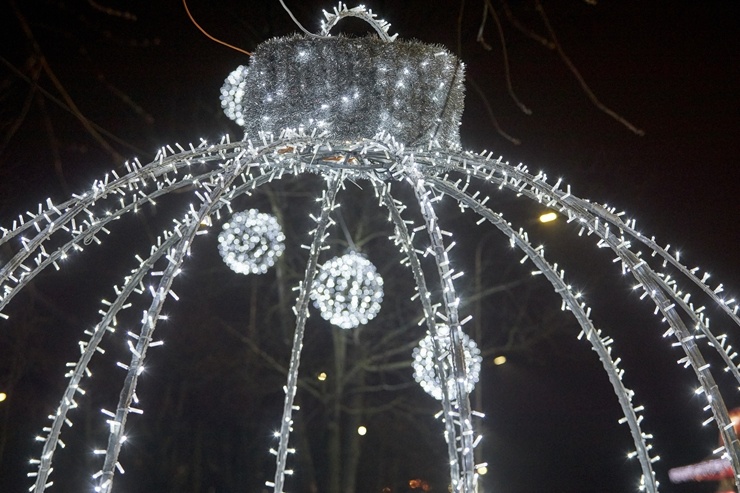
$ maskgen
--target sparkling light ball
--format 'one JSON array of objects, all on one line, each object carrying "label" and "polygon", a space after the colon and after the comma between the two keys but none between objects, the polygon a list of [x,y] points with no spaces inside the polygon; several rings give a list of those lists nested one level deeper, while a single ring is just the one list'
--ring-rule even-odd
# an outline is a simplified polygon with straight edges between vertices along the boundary
[{"label": "sparkling light ball", "polygon": [[334,325],[344,329],[350,329],[367,323],[378,314],[384,294],[383,289],[383,280],[372,263],[364,257],[356,253],[350,253],[343,256],[334,258],[322,265],[313,284],[310,295],[314,302],[314,306],[320,311],[322,317]]},{"label": "sparkling light ball", "polygon": [[276,260],[281,256],[285,248],[285,237],[276,218],[270,214],[262,213],[255,209],[251,209],[246,211],[235,213],[228,222],[224,223],[222,230],[218,237],[218,250],[223,260],[233,271],[243,274],[262,274],[275,264]]},{"label": "sparkling light ball", "polygon": [[[428,333],[413,351],[413,359],[412,366],[414,370],[414,378],[426,392],[436,399],[442,400],[443,396],[442,386],[435,362],[433,340],[432,336]],[[482,359],[480,350],[474,340],[470,339],[466,334],[462,334],[461,341],[463,348],[464,362],[466,378],[465,383],[466,392],[470,393],[479,379]],[[440,362],[445,367],[448,378],[446,383],[448,395],[451,400],[457,400],[457,388],[452,371],[453,366],[450,331],[448,325],[438,324],[437,329],[437,336],[440,352],[443,357]]]}]

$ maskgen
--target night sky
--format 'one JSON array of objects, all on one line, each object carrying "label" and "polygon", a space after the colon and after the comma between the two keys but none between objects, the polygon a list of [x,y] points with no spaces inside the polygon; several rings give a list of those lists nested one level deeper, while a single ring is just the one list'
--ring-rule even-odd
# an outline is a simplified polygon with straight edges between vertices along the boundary
[{"label": "night sky", "polygon": [[[469,81],[461,134],[465,149],[489,149],[513,163],[522,162],[570,184],[575,195],[622,208],[635,217],[644,232],[681,249],[684,264],[702,267],[735,296],[740,279],[738,208],[740,137],[740,43],[737,32],[740,9],[731,1],[598,2],[595,6],[579,0],[542,0],[562,48],[599,100],[645,132],[640,137],[593,106],[562,58],[513,27],[495,1],[504,29],[513,90],[533,114],[525,115],[508,94],[500,38],[490,17],[483,34],[490,51],[476,41],[484,3],[478,0],[365,1],[400,37],[444,45],[466,62],[468,78],[485,94],[485,102]],[[161,145],[217,138],[225,132],[238,137],[239,129],[221,114],[218,96],[223,79],[248,57],[207,40],[189,21],[180,2],[67,3],[55,0],[14,2],[0,1],[0,138],[0,225],[8,227],[15,217],[51,196],[58,203],[133,155],[147,162]],[[634,491],[640,468],[624,459],[631,446],[627,427],[618,425],[620,409],[597,358],[573,332],[533,353],[514,355],[504,367],[484,366],[482,404],[487,415],[484,457],[490,464],[485,491],[512,493],[537,491],[580,492]],[[639,302],[608,256],[592,254],[594,239],[572,239],[578,231],[560,222],[546,227],[536,224],[536,208],[517,207],[523,202],[502,197],[499,207],[547,244],[550,259],[559,262],[583,289],[597,324],[612,334],[627,373],[626,381],[646,407],[644,428],[653,433],[661,460],[655,467],[665,492],[712,491],[712,486],[678,486],[668,483],[667,469],[704,459],[716,445],[716,430],[701,427],[703,401],[695,396],[693,376],[674,363],[682,356],[661,338],[665,328],[646,303]],[[114,260],[94,253],[86,267],[83,260],[67,280],[58,273],[35,284],[52,299],[44,311],[49,340],[32,339],[17,345],[20,322],[0,322],[0,358],[24,351],[25,368],[38,368],[17,380],[21,399],[12,395],[0,407],[4,448],[0,456],[0,491],[19,491],[27,486],[24,466],[34,434],[57,400],[64,360],[33,349],[58,345],[73,350],[78,336],[54,328],[67,311],[80,310],[80,319],[89,324],[96,312],[94,291],[110,284],[97,278]],[[277,1],[190,1],[191,12],[212,35],[248,50],[267,38],[297,31]],[[27,61],[33,52],[29,29],[53,73],[83,114],[125,144],[106,136],[114,152],[104,149],[75,118],[48,97],[27,99],[34,69]],[[334,2],[292,1],[294,14],[310,30],[316,30],[321,8],[332,9]],[[532,1],[508,2],[519,21],[541,35],[548,33]],[[66,99],[43,70],[37,84],[60,101]],[[516,145],[496,131],[484,104],[488,103],[502,131],[521,142]],[[714,330],[734,329],[734,346],[740,346],[737,328],[718,318]],[[724,393],[728,407],[740,406],[740,397],[730,391]],[[16,378],[0,363],[0,386]],[[461,243],[478,241],[477,232],[461,230]],[[360,29],[362,24],[348,23],[348,30]],[[278,420],[266,409],[265,420]]]}]

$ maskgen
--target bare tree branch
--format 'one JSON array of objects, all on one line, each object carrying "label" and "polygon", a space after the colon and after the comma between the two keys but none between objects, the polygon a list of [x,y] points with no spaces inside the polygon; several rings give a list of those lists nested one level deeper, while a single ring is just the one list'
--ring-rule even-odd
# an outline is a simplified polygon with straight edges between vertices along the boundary
[{"label": "bare tree branch", "polygon": [[599,100],[590,88],[578,70],[568,56],[566,55],[559,42],[540,1],[535,0],[537,9],[553,41],[556,50],[560,57],[575,77],[588,97],[597,108],[616,120],[638,136],[642,136],[646,133],[632,124],[623,117],[602,103]]},{"label": "bare tree branch", "polygon": [[103,137],[78,108],[76,104],[54,72],[48,63],[28,23],[13,0],[10,4],[19,22],[24,33],[31,44],[42,69],[57,90],[71,112],[80,122],[87,131],[100,145],[104,149],[111,155],[116,162],[120,162],[124,160],[123,156],[116,151]]},{"label": "bare tree branch", "polygon": [[555,44],[551,41],[543,36],[540,35],[522,24],[514,15],[506,0],[502,0],[502,7],[507,18],[512,25],[526,36],[547,48],[552,50],[556,50]]},{"label": "bare tree branch", "polygon": [[0,143],[0,154],[2,154],[4,150],[18,130],[24,121],[29,111],[36,92],[37,85],[41,72],[41,67],[36,63],[34,57],[29,57],[27,65],[30,65],[31,74],[30,78],[32,82],[23,104],[21,110],[8,130],[4,135],[2,140]]},{"label": "bare tree branch", "polygon": [[[511,78],[510,67],[508,57],[508,51],[505,40],[503,29],[499,17],[490,1],[491,0],[485,0],[484,11],[484,18],[487,12],[489,12],[497,27],[502,48],[502,52],[505,71],[505,77],[507,85],[507,89],[510,96],[515,103],[521,110],[524,114],[531,115],[532,111],[519,100],[513,89]],[[483,25],[482,23],[478,38],[479,42],[482,38],[482,33]]]},{"label": "bare tree branch", "polygon": [[137,16],[130,12],[112,8],[102,5],[94,0],[88,0],[88,4],[95,10],[99,11],[107,15],[120,18],[125,20],[132,21],[137,21]]},{"label": "bare tree branch", "polygon": [[500,126],[494,114],[486,95],[472,77],[468,74],[468,81],[481,99],[487,111],[490,120],[499,135],[503,137],[507,140],[516,145],[520,145],[521,141],[505,132]]},{"label": "bare tree branch", "polygon": [[17,76],[28,83],[31,87],[43,94],[47,99],[53,102],[58,106],[73,115],[79,118],[84,118],[87,123],[98,132],[119,144],[130,149],[140,156],[145,157],[152,157],[149,153],[134,146],[117,136],[108,131],[98,124],[88,119],[83,115],[79,114],[75,114],[74,110],[58,98],[42,87],[35,81],[27,76],[4,57],[0,55],[0,62],[10,70]]}]

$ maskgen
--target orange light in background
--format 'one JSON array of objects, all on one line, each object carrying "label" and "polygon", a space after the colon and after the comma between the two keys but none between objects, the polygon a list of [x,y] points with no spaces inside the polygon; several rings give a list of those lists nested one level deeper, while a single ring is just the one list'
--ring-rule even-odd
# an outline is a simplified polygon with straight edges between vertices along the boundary
[{"label": "orange light in background", "polygon": [[546,223],[554,221],[557,217],[557,213],[553,212],[543,213],[539,218],[539,222]]},{"label": "orange light in background", "polygon": [[421,489],[424,491],[430,491],[431,489],[430,485],[424,480],[420,479],[413,479],[409,481],[409,487],[412,489]]}]

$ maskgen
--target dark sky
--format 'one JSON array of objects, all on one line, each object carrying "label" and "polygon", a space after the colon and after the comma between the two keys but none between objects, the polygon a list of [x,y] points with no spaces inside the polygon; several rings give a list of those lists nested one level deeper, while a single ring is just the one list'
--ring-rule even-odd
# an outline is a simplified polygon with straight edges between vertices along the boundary
[{"label": "dark sky", "polygon": [[[740,273],[737,189],[740,179],[737,162],[740,151],[740,53],[737,32],[740,9],[731,1],[598,2],[595,6],[579,0],[542,1],[561,46],[600,101],[646,132],[639,137],[593,106],[559,55],[526,37],[502,16],[514,91],[533,113],[525,116],[507,94],[500,40],[490,18],[484,34],[492,52],[476,42],[483,2],[467,0],[463,13],[457,0],[365,1],[366,5],[392,24],[391,32],[458,50],[458,37],[469,76],[483,91],[502,129],[522,142],[516,146],[499,135],[488,118],[480,95],[468,84],[462,132],[463,147],[474,150],[489,149],[509,159],[566,179],[576,195],[625,209],[661,243],[679,246],[686,264],[700,265],[736,294]],[[16,3],[55,74],[86,116],[146,154],[164,144],[239,132],[220,112],[217,93],[226,74],[247,61],[245,56],[208,41],[190,24],[179,2],[117,2],[104,5],[129,10],[137,20],[104,13],[91,5],[38,0]],[[620,410],[595,357],[578,342],[558,351],[582,350],[582,357],[560,359],[556,366],[531,364],[529,360],[486,370],[485,410],[489,415],[490,437],[486,444],[492,475],[488,481],[501,492],[550,491],[629,491],[640,473],[623,459],[629,444],[628,428],[615,425]],[[657,452],[663,459],[656,467],[665,491],[698,491],[667,484],[667,468],[702,459],[715,445],[715,433],[701,429],[701,403],[693,396],[690,375],[673,364],[680,356],[659,338],[664,329],[644,306],[631,315],[635,300],[616,288],[627,301],[613,301],[609,294],[588,301],[601,312],[597,318],[620,341],[629,380],[647,406],[646,429],[655,430]],[[77,121],[48,100],[44,105],[54,121],[59,156],[55,156],[43,115],[36,102],[0,155],[0,224],[7,226],[14,216],[50,196],[60,200],[117,164],[85,131]],[[211,34],[248,50],[267,37],[296,31],[277,2],[191,1],[191,11]],[[9,68],[9,64],[28,74],[24,65],[32,48],[10,3],[0,2],[2,23],[0,109],[4,134],[22,111],[29,85]],[[611,283],[616,266],[583,257],[559,235],[573,233],[561,224],[541,234],[552,242],[553,259],[568,267],[569,275],[595,289]],[[333,8],[334,2],[294,1],[294,13],[311,31],[316,29],[321,8]],[[546,30],[531,1],[509,2],[522,22],[543,35]],[[46,74],[41,76],[39,85],[63,99]],[[122,157],[140,154],[129,147],[112,144]],[[728,394],[728,406],[740,406],[738,395]]]}]

